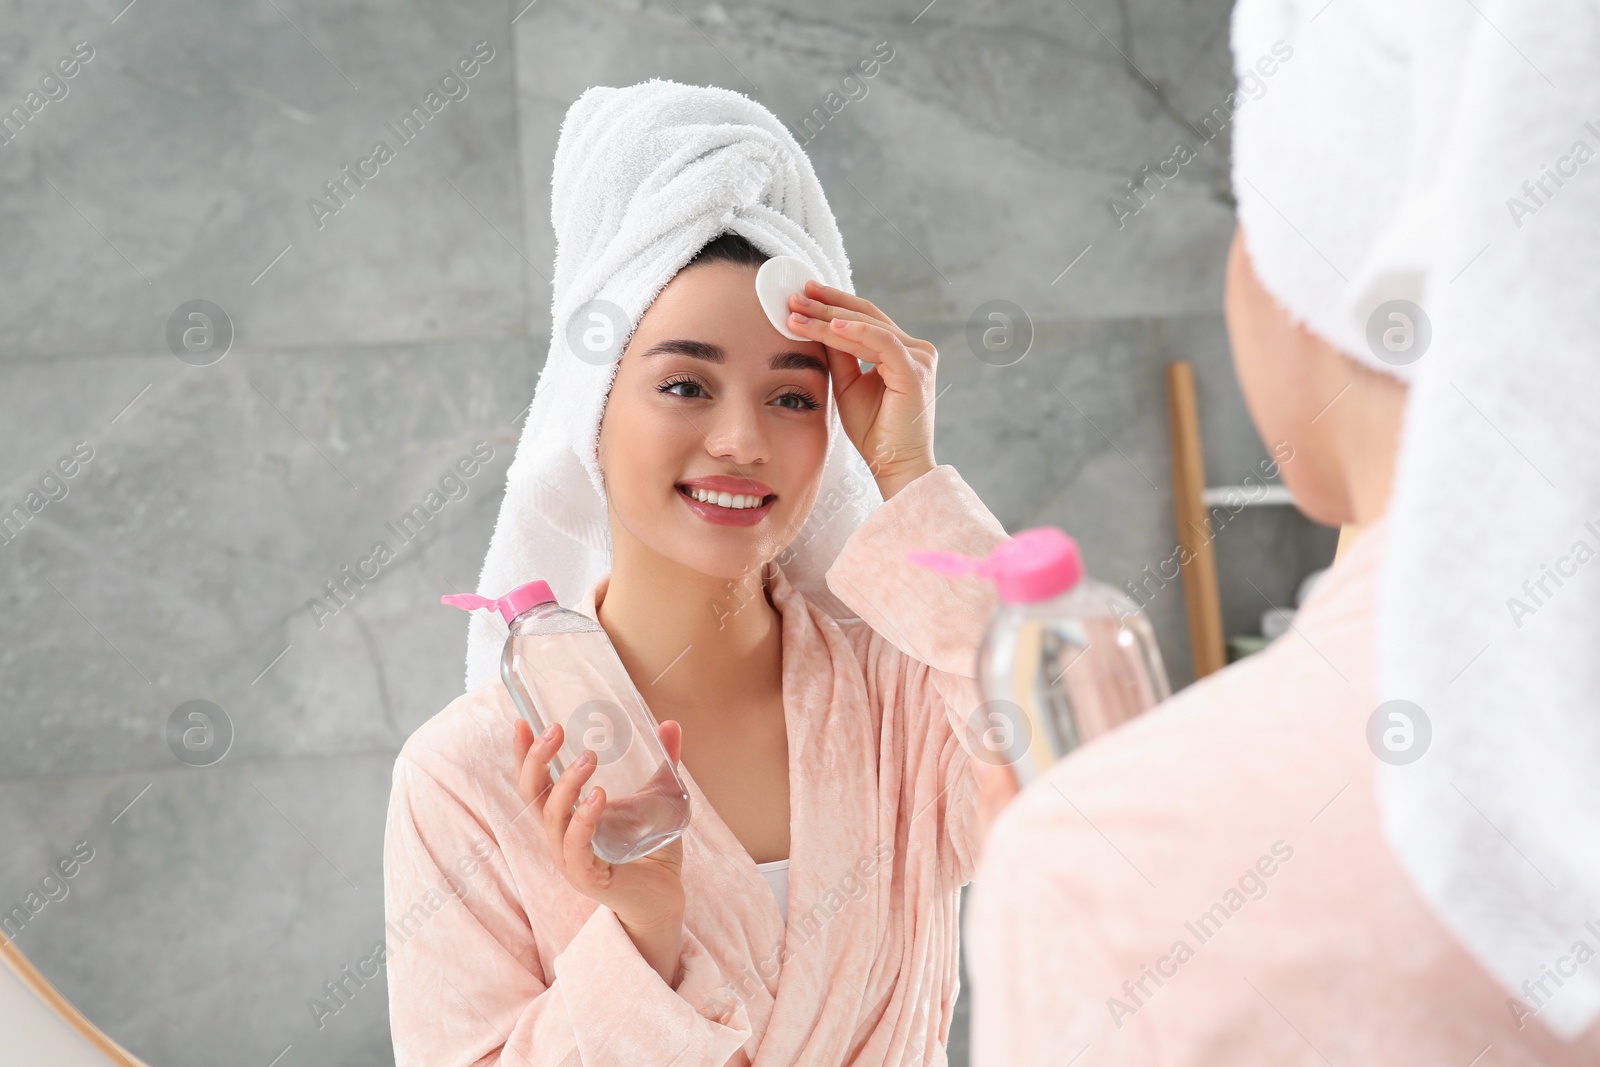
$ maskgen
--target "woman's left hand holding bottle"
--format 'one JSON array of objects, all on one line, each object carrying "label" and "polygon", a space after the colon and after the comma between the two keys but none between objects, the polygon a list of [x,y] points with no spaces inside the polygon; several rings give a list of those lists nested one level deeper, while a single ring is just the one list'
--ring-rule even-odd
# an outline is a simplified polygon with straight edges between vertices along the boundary
[{"label": "woman's left hand holding bottle", "polygon": [[[595,855],[591,841],[606,804],[603,788],[597,786],[574,811],[579,791],[595,770],[595,754],[588,749],[552,783],[548,761],[562,746],[562,726],[554,724],[536,740],[528,723],[519,717],[515,726],[515,753],[519,769],[517,790],[545,829],[554,863],[574,888],[612,910],[641,953],[669,986],[677,988],[685,898],[681,877],[683,845],[681,837],[643,857],[625,864],[611,864]],[[678,765],[681,748],[681,726],[670,719],[659,726],[659,737],[674,767]]]}]

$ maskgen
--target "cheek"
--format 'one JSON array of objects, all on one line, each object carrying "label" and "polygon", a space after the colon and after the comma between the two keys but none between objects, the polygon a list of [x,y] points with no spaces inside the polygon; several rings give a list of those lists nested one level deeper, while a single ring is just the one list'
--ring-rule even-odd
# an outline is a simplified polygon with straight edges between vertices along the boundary
[{"label": "cheek", "polygon": [[690,421],[664,406],[636,396],[619,395],[619,390],[614,390],[603,417],[600,453],[602,470],[606,473],[608,483],[614,482],[619,486],[658,486],[664,478],[670,478],[675,465],[682,466],[682,447],[696,436]]},{"label": "cheek", "polygon": [[[1328,435],[1333,420],[1317,421],[1345,383],[1328,378],[1328,359],[1340,359],[1292,322],[1287,312],[1261,287],[1237,239],[1231,253],[1224,304],[1237,379],[1257,432],[1270,454],[1286,444],[1292,447],[1294,459],[1280,466],[1280,476],[1302,511],[1316,521],[1335,526],[1342,522],[1340,476]],[[1342,403],[1356,402],[1347,396]]]},{"label": "cheek", "polygon": [[[824,417],[826,409],[819,409],[811,420],[788,427],[788,432],[775,440],[774,457],[782,457],[783,478],[792,488],[787,501],[786,512],[792,519],[808,514],[820,493],[828,446],[828,425]],[[855,447],[846,439],[842,439],[837,447]]]},{"label": "cheek", "polygon": [[1243,250],[1242,240],[1236,236],[1229,260],[1225,298],[1225,312],[1236,377],[1257,431],[1269,445],[1286,438],[1286,431],[1296,425],[1297,388],[1296,345],[1286,314],[1260,285]]},{"label": "cheek", "polygon": [[793,455],[799,460],[802,456],[804,464],[820,472],[826,457],[828,445],[828,431],[827,408],[823,407],[812,413],[809,418],[795,428],[791,442]]},{"label": "cheek", "polygon": [[[784,420],[771,437],[771,458],[781,477],[793,487],[792,496],[798,498],[799,492],[820,482],[828,451],[828,431],[827,410],[824,406],[803,419]],[[846,440],[841,437],[841,447],[854,447]]]},{"label": "cheek", "polygon": [[674,481],[691,463],[687,449],[696,441],[692,425],[679,414],[636,397],[618,404],[616,396],[608,404],[602,431],[601,462],[609,508],[614,519],[635,539],[662,552],[667,548],[660,540],[669,527],[662,524],[672,516]]}]

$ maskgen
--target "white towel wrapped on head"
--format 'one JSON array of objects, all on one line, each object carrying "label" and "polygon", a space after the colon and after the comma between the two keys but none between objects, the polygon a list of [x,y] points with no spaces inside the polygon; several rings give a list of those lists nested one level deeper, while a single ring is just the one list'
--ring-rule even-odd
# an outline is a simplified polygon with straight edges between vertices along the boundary
[{"label": "white towel wrapped on head", "polygon": [[[508,476],[506,493],[476,591],[492,598],[535,578],[548,581],[559,602],[571,606],[611,567],[610,527],[597,450],[601,419],[621,352],[642,316],[665,285],[708,242],[725,232],[741,234],[765,254],[798,257],[823,283],[853,293],[849,261],[835,220],[810,161],[787,128],[765,107],[732,90],[652,79],[630,87],[590,87],[569,108],[558,137],[552,177],[552,219],[556,240],[550,347]],[[849,614],[825,586],[824,574],[847,538],[883,499],[864,460],[845,434],[830,391],[828,447],[817,506],[778,562],[791,584],[832,615]],[[497,615],[477,611],[470,620],[465,684],[469,691],[496,678],[506,629]]]}]

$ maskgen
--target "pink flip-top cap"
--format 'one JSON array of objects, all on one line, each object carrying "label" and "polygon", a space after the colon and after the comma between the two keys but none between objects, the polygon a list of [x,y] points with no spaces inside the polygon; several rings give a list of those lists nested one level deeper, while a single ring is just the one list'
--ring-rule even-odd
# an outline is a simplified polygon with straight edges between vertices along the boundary
[{"label": "pink flip-top cap", "polygon": [[1009,603],[1030,603],[1049,599],[1069,590],[1081,580],[1084,572],[1079,549],[1074,539],[1056,527],[1040,527],[1022,531],[995,548],[988,556],[980,560],[959,554],[939,551],[910,552],[906,559],[952,577],[971,574],[992,579],[1002,600]]},{"label": "pink flip-top cap", "polygon": [[516,587],[498,599],[485,598],[476,594],[455,594],[441,596],[441,602],[468,611],[480,608],[497,609],[509,625],[519,615],[533,607],[557,600],[548,583],[542,580],[536,580]]}]

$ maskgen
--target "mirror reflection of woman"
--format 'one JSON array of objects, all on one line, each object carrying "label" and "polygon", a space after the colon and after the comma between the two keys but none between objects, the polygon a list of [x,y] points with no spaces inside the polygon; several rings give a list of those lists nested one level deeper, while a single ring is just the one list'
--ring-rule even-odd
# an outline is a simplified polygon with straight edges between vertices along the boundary
[{"label": "mirror reflection of woman", "polygon": [[[674,243],[660,288],[648,285],[609,382],[574,364],[545,369],[514,468],[481,593],[498,597],[491,573],[502,536],[515,558],[558,569],[515,573],[516,582],[554,577],[558,599],[598,620],[653,714],[691,797],[692,823],[683,838],[629,865],[596,858],[590,839],[609,798],[573,808],[593,758],[551,780],[549,760],[565,739],[559,722],[537,739],[491,673],[410,737],[396,764],[385,857],[391,1015],[397,1064],[942,1064],[957,990],[958,887],[972,878],[980,826],[964,723],[982,704],[971,664],[995,601],[985,583],[952,581],[904,561],[906,553],[930,547],[983,556],[1007,535],[956,470],[933,459],[936,351],[851,290],[848,262],[816,178],[799,147],[767,110],[733,92],[655,81],[626,89],[591,89],[570,111],[556,156],[557,316],[595,293],[565,294],[564,254],[604,261],[606,241],[646,249]],[[518,518],[520,465],[562,389],[600,388],[599,422],[563,431],[560,462],[590,450],[605,496],[579,489]],[[786,338],[760,306],[753,281],[768,252],[804,257],[826,278],[789,297]],[[602,568],[562,570],[547,512],[557,506],[602,517],[610,537]],[[638,186],[576,187],[570,170],[607,164],[649,176],[650,211]],[[761,500],[759,521],[734,525],[718,520],[735,487]],[[616,232],[583,232],[562,209],[581,197],[612,201],[577,216],[612,221]],[[661,211],[663,174],[676,166],[693,210]],[[692,484],[723,479],[728,497],[692,502]],[[555,330],[550,360],[573,360]]]}]

